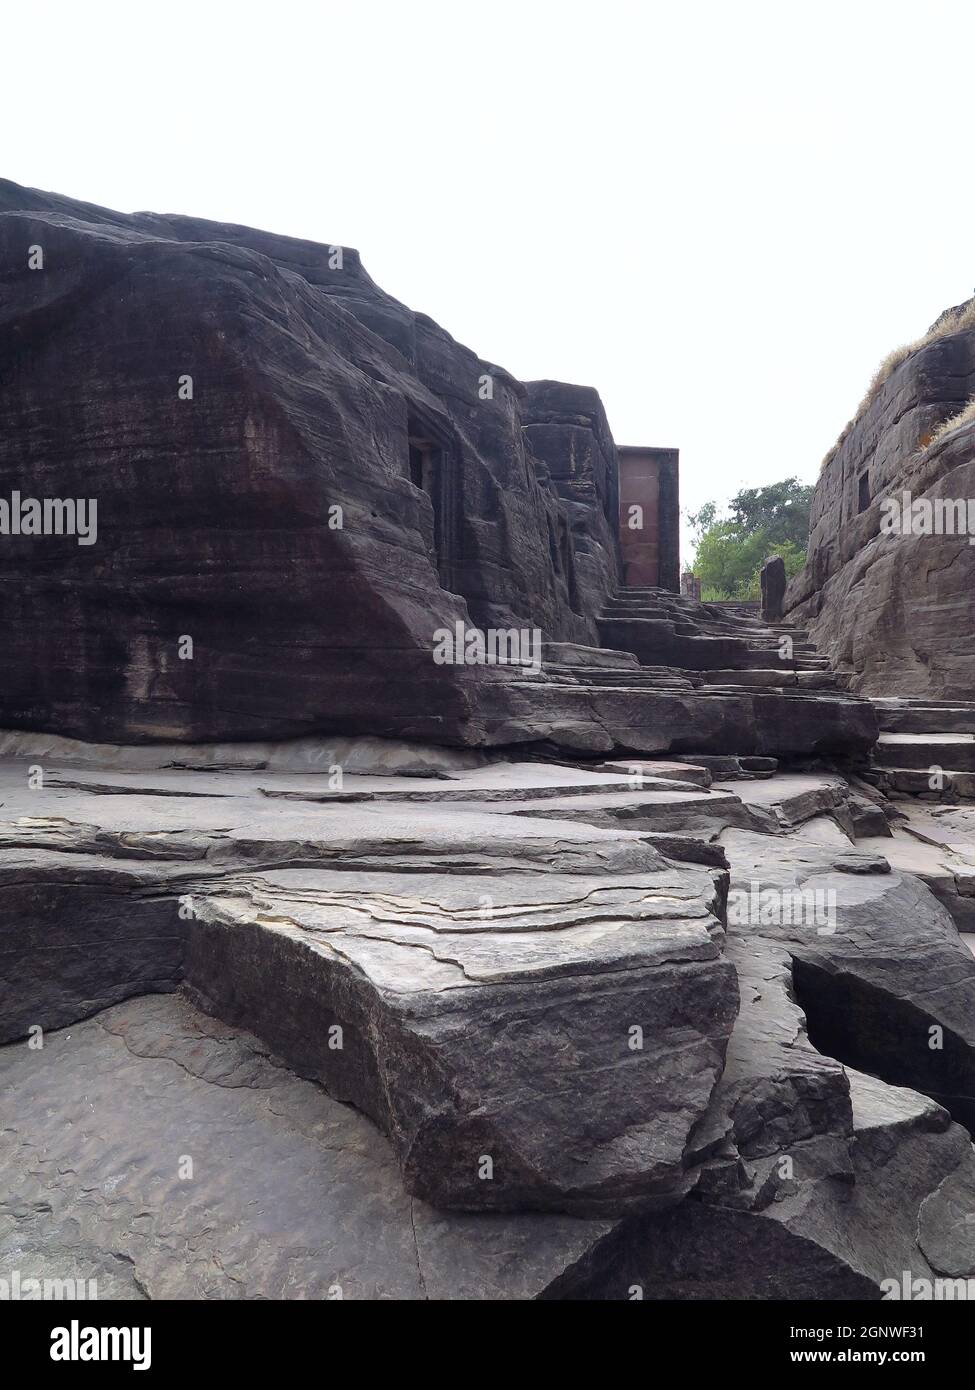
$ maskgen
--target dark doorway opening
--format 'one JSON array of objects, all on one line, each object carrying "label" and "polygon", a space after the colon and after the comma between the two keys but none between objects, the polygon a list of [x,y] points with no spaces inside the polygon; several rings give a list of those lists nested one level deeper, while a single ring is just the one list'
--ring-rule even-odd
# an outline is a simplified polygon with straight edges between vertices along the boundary
[{"label": "dark doorway opening", "polygon": [[413,485],[425,492],[430,499],[433,512],[435,559],[442,587],[455,592],[454,569],[457,558],[458,510],[459,502],[456,485],[457,470],[451,447],[421,418],[410,415],[408,425],[409,475]]},{"label": "dark doorway opening", "polygon": [[429,441],[422,441],[411,437],[409,445],[410,477],[413,485],[431,494],[434,474],[433,448]]},{"label": "dark doorway opening", "polygon": [[574,612],[578,612],[578,595],[574,548],[568,527],[565,522],[560,520],[559,539],[559,548],[562,571],[565,577],[568,592],[569,606]]},{"label": "dark doorway opening", "polygon": [[871,499],[870,494],[869,475],[869,471],[865,470],[859,477],[858,490],[858,513],[862,513],[869,507]]}]

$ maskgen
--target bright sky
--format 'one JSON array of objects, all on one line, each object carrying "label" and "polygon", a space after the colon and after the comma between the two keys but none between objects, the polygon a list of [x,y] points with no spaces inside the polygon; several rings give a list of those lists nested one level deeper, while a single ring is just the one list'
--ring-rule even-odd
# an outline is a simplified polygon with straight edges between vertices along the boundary
[{"label": "bright sky", "polygon": [[597,386],[618,442],[679,446],[685,508],[796,473],[807,482],[857,403],[876,364],[893,346],[922,332],[943,308],[970,296],[975,285],[971,68],[975,23],[972,0],[826,0],[802,7],[779,0],[599,0],[349,0],[165,3],[36,3],[5,8],[0,113],[6,177],[118,208],[194,214],[357,247],[374,280],[522,379],[553,377]]}]

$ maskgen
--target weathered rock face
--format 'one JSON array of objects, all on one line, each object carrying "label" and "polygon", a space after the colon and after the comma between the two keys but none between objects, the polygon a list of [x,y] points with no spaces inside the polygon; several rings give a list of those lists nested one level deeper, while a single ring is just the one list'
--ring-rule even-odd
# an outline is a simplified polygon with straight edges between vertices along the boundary
[{"label": "weathered rock face", "polygon": [[[468,667],[433,664],[434,632],[469,620],[483,627],[537,628],[554,640],[593,641],[596,613],[617,580],[615,449],[597,394],[553,382],[523,386],[376,288],[354,252],[186,218],[120,214],[0,182],[0,260],[4,281],[0,407],[0,497],[95,499],[98,539],[88,545],[69,535],[8,535],[0,543],[5,669],[0,717],[5,725],[123,741],[260,737],[329,730],[471,743]],[[179,658],[181,638],[193,638],[193,660]]]},{"label": "weathered rock face", "polygon": [[760,576],[761,588],[761,609],[763,619],[768,622],[781,622],[784,596],[787,585],[784,561],[780,555],[769,558],[762,567]]},{"label": "weathered rock face", "polygon": [[[946,909],[914,875],[892,871],[887,860],[874,853],[855,850],[835,823],[815,819],[784,841],[773,858],[764,838],[748,830],[727,829],[720,839],[733,865],[728,929],[738,936],[754,936],[786,944],[792,957],[795,989],[809,1019],[811,1040],[820,1050],[893,1083],[925,1091],[969,1127],[975,1126],[975,1030],[972,1026],[975,986],[971,957]],[[823,908],[818,920],[810,910],[787,921],[761,921],[762,901],[780,900],[784,893],[800,893]],[[736,893],[757,904],[757,910],[736,923]],[[941,1045],[931,1047],[932,1029],[936,1029]],[[923,962],[920,988],[917,962]]]},{"label": "weathered rock face", "polygon": [[[263,740],[316,734],[373,736],[462,747],[536,743],[594,753],[678,751],[773,754],[863,750],[874,736],[873,712],[831,693],[797,710],[775,692],[754,700],[755,671],[716,699],[680,669],[751,668],[766,659],[755,631],[670,595],[663,620],[626,625],[612,605],[620,581],[618,456],[599,397],[592,389],[548,381],[521,384],[379,290],[352,251],[183,217],[129,216],[0,182],[0,262],[6,287],[0,318],[0,503],[21,516],[23,501],[85,503],[84,534],[0,533],[0,626],[6,655],[0,726],[108,742]],[[529,647],[498,665],[478,664],[465,640],[468,629],[526,633]],[[653,670],[611,669],[592,646],[617,635]],[[803,685],[792,664],[775,681]]]},{"label": "weathered rock face", "polygon": [[467,1216],[435,1210],[405,1192],[392,1148],[367,1119],[283,1067],[258,1040],[195,1010],[177,996],[132,999],[66,1031],[49,1033],[40,1052],[16,1043],[0,1050],[0,1075],[7,1103],[4,1142],[0,1149],[0,1269],[31,1279],[84,1280],[88,1298],[107,1299],[528,1299],[540,1296],[613,1230],[612,1221],[548,1214]]},{"label": "weathered rock face", "polygon": [[[120,215],[0,184],[0,494],[96,500],[98,536],[0,534],[0,625],[7,643],[0,737],[0,1088],[10,1098],[0,1144],[0,1254],[35,1276],[98,1278],[102,1297],[632,1298],[875,1298],[887,1280],[975,1275],[975,1157],[975,958],[955,927],[971,925],[971,815],[965,806],[899,815],[882,793],[951,754],[956,779],[975,778],[971,710],[951,705],[934,727],[921,704],[893,703],[874,762],[823,769],[816,756],[865,753],[878,733],[874,705],[841,689],[805,633],[660,590],[618,590],[616,449],[594,392],[553,382],[518,383],[376,289],[351,252],[186,219]],[[833,585],[852,599],[893,556],[911,605],[926,561],[915,540],[869,539],[871,501],[832,552],[828,511],[817,512],[809,570],[822,580],[798,601],[830,638]],[[915,387],[918,364],[856,425],[820,491],[849,483],[873,418],[877,477],[894,477]],[[434,632],[454,626],[537,627],[547,639],[536,663],[474,666],[435,663]],[[918,486],[967,486],[971,434],[960,428],[918,459]],[[973,346],[957,333],[937,346],[943,382],[971,378]],[[536,761],[490,761],[485,748],[520,746]],[[936,671],[961,680],[965,644]],[[194,1159],[192,1181],[172,1171],[170,1154]]]},{"label": "weathered rock face", "polygon": [[975,328],[936,338],[912,354],[891,373],[824,467],[813,501],[807,566],[788,586],[784,609],[789,620],[806,624],[820,649],[858,692],[880,695],[926,695],[945,699],[967,698],[975,687],[975,641],[971,598],[975,576],[975,550],[966,534],[883,534],[884,500],[910,494],[913,501],[940,503],[975,500],[975,421],[964,424],[925,447],[939,425],[956,415],[975,393]]},{"label": "weathered rock face", "polygon": [[523,409],[522,434],[541,483],[551,483],[562,502],[569,527],[568,548],[564,532],[558,537],[562,552],[569,555],[568,591],[572,609],[589,619],[598,612],[619,581],[619,480],[617,452],[598,393],[591,389],[552,381],[526,382],[527,397]]},{"label": "weathered rock face", "polygon": [[[749,978],[742,1024],[732,1037],[734,1081],[714,1099],[713,1120],[734,1112],[736,1136],[747,1135],[736,1183],[715,1184],[722,1164],[705,1158],[695,1171],[702,1191],[661,1215],[598,1219],[554,1213],[459,1213],[440,1211],[405,1193],[391,1147],[366,1119],[284,1068],[261,1041],[194,1009],[178,996],[134,998],[66,1031],[48,1033],[40,1052],[16,1043],[0,1049],[0,1074],[7,1104],[0,1158],[0,1267],[26,1279],[80,1280],[89,1299],[491,1299],[632,1298],[635,1284],[646,1298],[876,1298],[883,1279],[970,1276],[975,1260],[970,1231],[975,1164],[966,1134],[927,1099],[817,1059],[802,1035],[802,1017],[787,998],[786,968],[769,959]],[[784,1128],[781,1101],[799,1101],[801,1119]]]},{"label": "weathered rock face", "polygon": [[[554,1286],[561,1297],[627,1298],[635,1284],[645,1299],[874,1299],[909,1280],[971,1274],[975,1264],[970,1214],[975,1204],[975,1154],[967,1132],[930,1098],[843,1066],[811,1045],[793,990],[792,941],[786,949],[756,926],[755,933],[734,932],[726,950],[740,977],[741,1007],[728,1049],[724,1074],[688,1145],[697,1182],[688,1198],[663,1212],[624,1223],[595,1254],[596,1278],[592,1269],[568,1271]],[[907,926],[894,910],[892,921]]]},{"label": "weathered rock face", "polygon": [[[885,1280],[971,1274],[975,1166],[968,1137],[943,1106],[965,1120],[975,1074],[975,960],[932,895],[911,875],[891,870],[874,840],[856,847],[850,787],[836,774],[778,774],[762,759],[748,769],[671,761],[588,770],[562,765],[496,764],[431,749],[385,777],[375,740],[343,750],[352,771],[337,789],[318,773],[314,746],[193,749],[141,749],[136,756],[20,734],[2,742],[0,845],[0,1084],[14,1102],[0,1155],[0,1244],[31,1277],[97,1277],[102,1297],[238,1296],[548,1298],[692,1298],[876,1298]],[[833,895],[831,920],[768,920],[748,907],[753,893],[781,901],[792,891]],[[192,1182],[177,1182],[167,1167],[171,1150],[198,1163]],[[40,1024],[47,1040],[35,1053],[23,1041]],[[24,1144],[46,1160],[23,1170]],[[942,1029],[944,1048],[928,1049],[930,1027]]]},{"label": "weathered rock face", "polygon": [[[704,874],[687,869],[609,879],[602,888],[586,876],[478,877],[457,883],[431,876],[286,871],[206,892],[191,932],[185,972],[194,996],[223,1018],[246,1020],[302,1073],[322,1080],[331,1094],[354,1103],[393,1137],[410,1191],[448,1209],[619,1211],[620,1207],[668,1204],[686,1187],[683,1158],[688,1132],[708,1103],[738,1005],[734,976],[708,931]],[[640,1050],[630,1048],[633,1026],[643,1030]],[[341,1050],[332,1050],[332,1029],[343,1029]]]},{"label": "weathered rock face", "polygon": [[74,1021],[136,993],[184,988],[211,1011],[262,1036],[288,1064],[372,1118],[393,1141],[410,1191],[450,1210],[567,1210],[599,1214],[671,1203],[687,1188],[684,1154],[689,1132],[709,1104],[737,1009],[736,975],[721,955],[722,869],[674,864],[638,833],[502,814],[510,806],[629,788],[624,777],[529,767],[459,771],[451,782],[349,777],[346,791],[330,792],[314,774],[148,771],[136,773],[49,770],[42,791],[28,789],[22,767],[7,764],[0,844],[0,1038],[13,1039]]}]

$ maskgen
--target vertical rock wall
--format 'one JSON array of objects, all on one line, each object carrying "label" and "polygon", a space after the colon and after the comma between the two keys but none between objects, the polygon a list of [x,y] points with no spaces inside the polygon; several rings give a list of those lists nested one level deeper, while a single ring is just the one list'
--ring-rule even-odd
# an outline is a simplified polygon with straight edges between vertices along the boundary
[{"label": "vertical rock wall", "polygon": [[[924,514],[956,513],[958,503],[975,512],[975,421],[970,420],[931,442],[939,426],[959,413],[975,393],[975,327],[934,337],[902,360],[867,403],[824,466],[814,495],[807,565],[789,584],[785,601],[786,618],[810,629],[812,638],[854,690],[864,694],[972,698],[975,687],[975,623],[973,619],[975,552],[967,532],[933,534],[925,529]],[[892,527],[891,498],[903,512],[904,493],[910,494],[914,520]]]},{"label": "vertical rock wall", "polygon": [[619,578],[615,447],[596,392],[554,383],[522,384],[374,286],[354,251],[188,218],[122,214],[0,182],[0,498],[95,499],[98,539],[88,546],[67,535],[0,535],[0,619],[6,653],[0,724],[116,741],[276,737],[308,732],[370,733],[447,742],[479,741],[468,725],[475,669],[433,664],[434,633],[458,623],[536,629],[549,641],[596,642],[595,617]]}]

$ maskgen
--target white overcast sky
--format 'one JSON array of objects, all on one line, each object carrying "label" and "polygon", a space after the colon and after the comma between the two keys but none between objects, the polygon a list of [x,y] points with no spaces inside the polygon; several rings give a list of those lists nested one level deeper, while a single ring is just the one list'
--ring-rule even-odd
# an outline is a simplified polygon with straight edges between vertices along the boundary
[{"label": "white overcast sky", "polygon": [[600,0],[339,0],[218,3],[42,3],[5,6],[0,104],[4,176],[120,209],[189,213],[357,247],[373,279],[519,378],[552,377],[597,386],[618,442],[680,447],[684,507],[794,474],[813,482],[820,459],[855,407],[878,360],[975,287],[972,60],[975,8],[969,0],[816,0],[816,4]]}]

